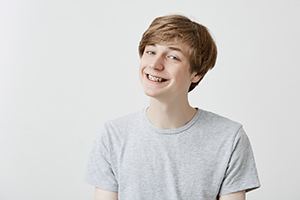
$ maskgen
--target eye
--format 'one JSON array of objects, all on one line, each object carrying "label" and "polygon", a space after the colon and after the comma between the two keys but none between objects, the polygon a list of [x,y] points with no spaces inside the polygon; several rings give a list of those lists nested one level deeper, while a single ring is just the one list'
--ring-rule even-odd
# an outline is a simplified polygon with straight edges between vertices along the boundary
[{"label": "eye", "polygon": [[180,61],[180,60],[177,56],[173,55],[168,55],[167,57],[174,60]]},{"label": "eye", "polygon": [[148,50],[144,52],[146,53],[145,54],[151,55],[155,55],[155,52],[153,51]]}]

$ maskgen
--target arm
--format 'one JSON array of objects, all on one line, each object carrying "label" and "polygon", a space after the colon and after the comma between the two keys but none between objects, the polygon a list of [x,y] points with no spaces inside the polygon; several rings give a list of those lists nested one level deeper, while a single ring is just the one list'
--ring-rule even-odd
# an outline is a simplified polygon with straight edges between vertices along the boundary
[{"label": "arm", "polygon": [[99,188],[96,187],[95,190],[95,200],[118,200],[118,193],[105,190],[103,190]]},{"label": "arm", "polygon": [[246,200],[245,193],[245,191],[241,191],[239,192],[231,193],[226,195],[220,196],[218,200]]}]

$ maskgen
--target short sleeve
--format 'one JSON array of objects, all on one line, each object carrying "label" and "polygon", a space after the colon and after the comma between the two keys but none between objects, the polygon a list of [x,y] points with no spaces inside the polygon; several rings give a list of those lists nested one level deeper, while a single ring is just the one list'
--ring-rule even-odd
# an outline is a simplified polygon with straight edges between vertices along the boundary
[{"label": "short sleeve", "polygon": [[112,168],[111,158],[110,153],[110,149],[107,135],[107,131],[105,127],[106,126],[102,126],[97,132],[97,135],[90,153],[87,165],[86,178],[85,176],[87,183],[88,183],[102,189],[114,192],[118,192],[118,186],[116,178]]},{"label": "short sleeve", "polygon": [[260,182],[258,176],[257,170],[251,145],[249,139],[244,130],[242,126],[238,131],[235,138],[233,145],[231,156],[226,170],[225,176],[223,180],[220,188],[219,195],[220,196],[227,194],[244,190],[247,192],[256,189],[260,187]]}]

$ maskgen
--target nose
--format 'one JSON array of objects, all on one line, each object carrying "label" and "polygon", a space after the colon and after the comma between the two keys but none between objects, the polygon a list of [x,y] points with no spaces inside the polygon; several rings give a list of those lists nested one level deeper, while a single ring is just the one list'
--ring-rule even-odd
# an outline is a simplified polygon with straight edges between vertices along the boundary
[{"label": "nose", "polygon": [[150,65],[150,67],[156,70],[163,70],[164,68],[163,57],[162,55],[158,55],[154,57]]}]

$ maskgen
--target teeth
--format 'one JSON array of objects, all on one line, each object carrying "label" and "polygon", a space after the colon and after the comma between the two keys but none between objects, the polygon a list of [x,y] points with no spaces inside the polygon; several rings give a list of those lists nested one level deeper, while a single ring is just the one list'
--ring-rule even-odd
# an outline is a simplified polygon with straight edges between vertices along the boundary
[{"label": "teeth", "polygon": [[162,78],[160,78],[153,76],[149,74],[148,73],[148,78],[153,81],[158,82],[162,82]]}]

